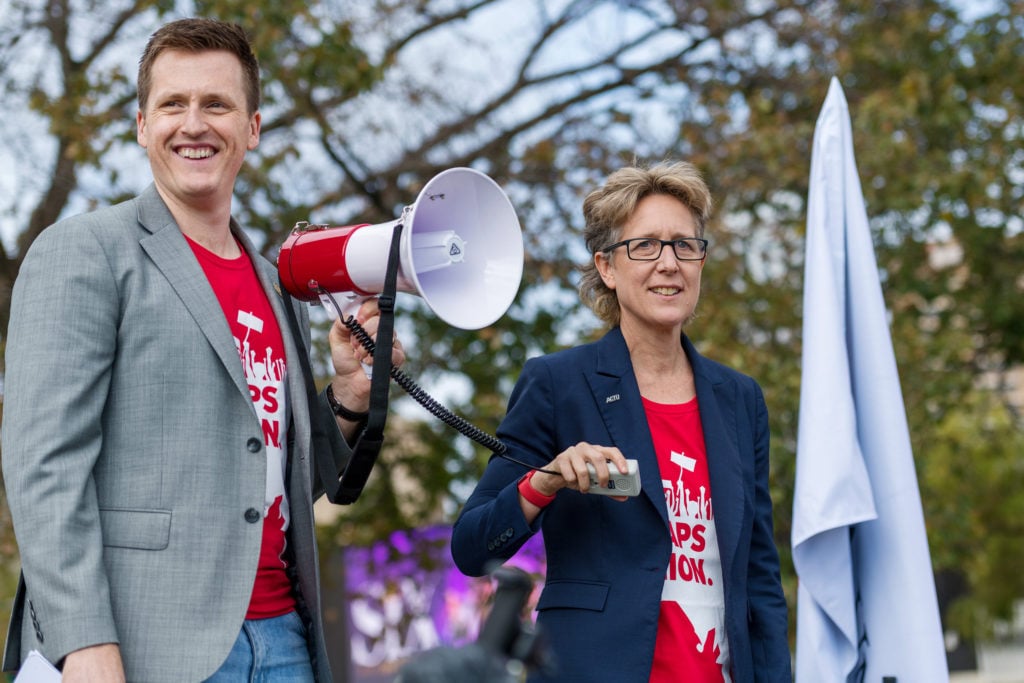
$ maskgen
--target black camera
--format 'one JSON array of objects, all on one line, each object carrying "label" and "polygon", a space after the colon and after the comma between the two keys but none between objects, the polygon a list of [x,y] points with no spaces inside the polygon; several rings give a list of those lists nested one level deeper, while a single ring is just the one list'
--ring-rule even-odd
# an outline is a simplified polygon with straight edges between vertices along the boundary
[{"label": "black camera", "polygon": [[522,613],[533,587],[533,582],[525,571],[511,567],[501,567],[490,573],[497,583],[491,610],[481,629],[476,642],[460,648],[441,647],[426,651],[401,668],[394,683],[515,683],[523,679],[526,672],[532,669],[551,671],[552,662],[537,631],[532,624],[524,623]]}]

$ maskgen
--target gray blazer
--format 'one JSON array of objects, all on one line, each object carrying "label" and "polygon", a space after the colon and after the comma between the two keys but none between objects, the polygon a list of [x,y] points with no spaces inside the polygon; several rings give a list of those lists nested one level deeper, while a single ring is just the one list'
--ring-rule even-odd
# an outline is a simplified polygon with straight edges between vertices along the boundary
[{"label": "gray blazer", "polygon": [[[14,670],[33,648],[55,663],[72,650],[99,643],[119,641],[128,680],[152,683],[204,680],[222,664],[240,631],[251,594],[261,541],[266,468],[262,434],[227,320],[198,262],[154,186],[119,205],[59,222],[45,230],[30,248],[14,287],[6,353],[5,404],[2,437],[4,479],[22,561],[23,583],[17,595],[3,663],[4,670]],[[310,407],[297,354],[308,353],[308,318],[305,305],[295,304],[306,348],[298,348],[287,322],[274,266],[261,257],[234,221],[231,228],[252,259],[278,319],[286,351],[291,422],[288,485],[291,514],[289,541],[295,556],[297,592],[308,622],[315,669],[321,682],[331,681],[322,630],[312,502],[320,490],[311,461],[310,409],[334,423],[323,395]],[[331,429],[332,451],[339,468],[351,454],[339,430]]]}]

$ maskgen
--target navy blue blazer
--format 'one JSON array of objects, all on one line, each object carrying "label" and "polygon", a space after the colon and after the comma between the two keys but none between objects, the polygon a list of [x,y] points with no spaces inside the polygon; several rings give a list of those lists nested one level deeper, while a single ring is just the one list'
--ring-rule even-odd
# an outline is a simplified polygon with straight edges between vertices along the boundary
[{"label": "navy blue blazer", "polygon": [[[525,468],[494,456],[454,525],[451,550],[456,564],[465,574],[478,576],[514,555],[526,540],[542,529],[547,559],[545,585],[538,604],[538,624],[555,657],[558,670],[550,679],[537,674],[530,680],[579,681],[648,682],[652,665],[662,590],[671,553],[668,513],[654,448],[626,343],[617,327],[599,341],[527,361],[510,399],[507,414],[497,432],[513,457],[541,467],[565,449],[581,441],[618,447],[626,457],[638,459],[643,493],[624,502],[562,489],[531,526],[527,525],[518,501],[517,482]],[[726,628],[735,683],[791,681],[787,613],[772,530],[772,507],[768,491],[769,435],[767,412],[761,389],[753,379],[700,356],[684,335],[681,341],[693,367],[705,441],[723,574]]]}]

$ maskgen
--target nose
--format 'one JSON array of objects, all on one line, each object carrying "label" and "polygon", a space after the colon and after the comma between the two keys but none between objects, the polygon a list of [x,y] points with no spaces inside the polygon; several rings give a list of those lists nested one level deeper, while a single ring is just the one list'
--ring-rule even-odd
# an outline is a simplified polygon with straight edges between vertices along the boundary
[{"label": "nose", "polygon": [[679,269],[679,262],[675,255],[674,249],[671,245],[663,244],[661,253],[658,258],[656,263],[658,271],[665,272],[672,272]]},{"label": "nose", "polygon": [[191,135],[197,135],[203,132],[206,128],[207,124],[200,105],[192,103],[187,108],[182,126],[182,132]]}]

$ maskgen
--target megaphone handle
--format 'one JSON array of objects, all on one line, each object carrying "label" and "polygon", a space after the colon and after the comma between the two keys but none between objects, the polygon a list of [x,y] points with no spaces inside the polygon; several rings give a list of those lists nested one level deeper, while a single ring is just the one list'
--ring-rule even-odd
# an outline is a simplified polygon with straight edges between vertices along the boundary
[{"label": "megaphone handle", "polygon": [[[333,294],[324,292],[319,295],[322,303],[332,321],[340,318],[343,322],[354,319],[363,302],[371,297],[350,292],[337,294],[343,299],[340,304]],[[372,380],[372,366],[364,361],[362,365],[367,378]]]},{"label": "megaphone handle", "polygon": [[352,292],[336,292],[334,293],[322,292],[318,295],[331,320],[340,318],[344,320],[351,316],[355,316],[364,301],[371,297],[367,295],[363,295]]}]

